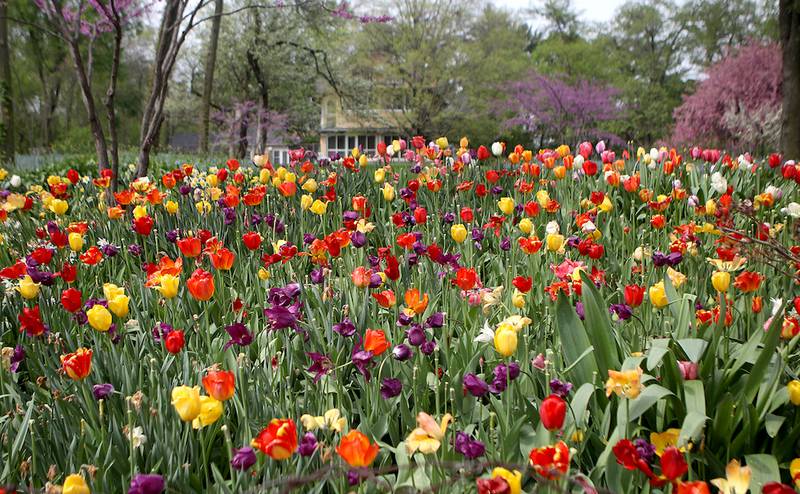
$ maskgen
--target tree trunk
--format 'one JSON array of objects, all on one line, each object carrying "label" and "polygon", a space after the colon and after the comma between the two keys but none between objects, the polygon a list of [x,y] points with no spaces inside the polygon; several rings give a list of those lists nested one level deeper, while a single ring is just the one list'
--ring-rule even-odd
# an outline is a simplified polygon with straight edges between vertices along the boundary
[{"label": "tree trunk", "polygon": [[211,30],[205,66],[205,74],[201,106],[201,121],[202,125],[200,139],[200,151],[204,153],[208,153],[210,118],[210,106],[217,52],[219,34],[221,23],[221,15],[223,11],[223,0],[215,0],[215,16],[212,20]]},{"label": "tree trunk", "polygon": [[0,0],[0,136],[2,140],[2,146],[0,146],[0,162],[15,162],[15,137],[12,93],[12,76],[10,66],[10,49],[8,37],[7,9],[8,5],[7,0]]},{"label": "tree trunk", "polygon": [[70,39],[68,42],[69,48],[81,91],[82,96],[89,120],[90,128],[94,138],[99,170],[109,169],[108,152],[104,131],[99,120],[90,81],[87,76],[78,44],[77,40]]},{"label": "tree trunk", "polygon": [[240,117],[238,120],[238,131],[237,150],[236,155],[237,159],[242,159],[246,156],[248,144],[248,140],[247,136],[249,128],[249,119],[245,108],[240,110]]},{"label": "tree trunk", "polygon": [[181,35],[180,27],[184,9],[181,0],[167,0],[163,13],[156,50],[151,88],[143,113],[140,131],[139,159],[136,173],[137,177],[145,177],[148,172],[150,152],[155,144],[163,117],[163,108],[167,94],[169,81],[178,51],[185,37]]},{"label": "tree trunk", "polygon": [[[108,88],[105,102],[108,118],[110,145],[111,147],[110,152],[112,176],[111,183],[111,190],[116,191],[118,186],[119,164],[119,160],[117,124],[115,109],[115,98],[121,54],[121,48],[123,32],[121,22],[115,4],[115,0],[111,0],[110,5],[112,22],[114,26],[114,37],[112,62]],[[110,202],[113,195],[109,194],[108,197]]]},{"label": "tree trunk", "polygon": [[800,0],[780,0],[779,7],[779,21],[780,39],[783,55],[783,93],[782,116],[781,147],[785,159],[800,160]]}]

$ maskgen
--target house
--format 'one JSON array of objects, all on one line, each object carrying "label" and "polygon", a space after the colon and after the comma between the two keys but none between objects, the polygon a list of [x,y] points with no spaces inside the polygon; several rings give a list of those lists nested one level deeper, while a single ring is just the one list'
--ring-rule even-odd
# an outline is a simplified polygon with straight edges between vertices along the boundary
[{"label": "house", "polygon": [[403,109],[375,109],[355,110],[343,109],[340,98],[336,95],[330,94],[323,98],[321,106],[319,153],[320,157],[331,157],[338,153],[341,157],[349,155],[354,148],[361,147],[361,152],[369,156],[375,156],[378,142],[383,142],[389,145],[393,140],[400,139],[404,134],[399,123],[403,113]]}]

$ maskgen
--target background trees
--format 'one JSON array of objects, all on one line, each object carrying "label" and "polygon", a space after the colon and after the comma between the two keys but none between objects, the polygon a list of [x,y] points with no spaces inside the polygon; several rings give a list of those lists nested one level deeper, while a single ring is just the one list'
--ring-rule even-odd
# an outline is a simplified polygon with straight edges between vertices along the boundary
[{"label": "background trees", "polygon": [[[329,0],[269,3],[252,0],[168,0],[146,11],[150,3],[129,0],[39,0],[35,3],[0,1],[0,16],[7,26],[8,43],[3,43],[3,21],[0,25],[0,132],[6,157],[16,152],[93,152],[100,167],[119,167],[119,150],[136,151],[140,174],[147,166],[154,148],[180,145],[186,148],[240,154],[263,152],[274,141],[314,145],[323,95],[335,94],[346,107],[357,112],[377,108],[396,108],[405,134],[468,136],[479,142],[510,138],[544,142],[541,120],[534,127],[519,105],[507,106],[510,87],[520,100],[540,102],[547,87],[608,89],[603,101],[602,114],[614,118],[570,118],[545,132],[553,139],[579,139],[600,135],[652,145],[676,136],[686,139],[687,115],[703,113],[686,107],[703,101],[703,79],[743,46],[778,43],[783,47],[781,88],[797,87],[797,0],[630,0],[602,24],[584,17],[569,0],[536,1],[531,11],[508,11],[495,1],[405,0],[350,5]],[[795,91],[781,91],[782,111],[783,147],[789,155],[798,154],[800,126],[790,119],[798,113]],[[725,137],[717,131],[702,136],[734,148],[778,144],[753,140],[753,132],[738,140],[729,139],[735,121]]]}]

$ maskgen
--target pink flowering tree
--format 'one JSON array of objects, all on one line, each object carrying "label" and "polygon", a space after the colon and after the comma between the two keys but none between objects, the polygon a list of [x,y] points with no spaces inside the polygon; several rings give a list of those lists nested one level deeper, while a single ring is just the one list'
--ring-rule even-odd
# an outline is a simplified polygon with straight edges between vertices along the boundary
[{"label": "pink flowering tree", "polygon": [[674,111],[675,125],[673,142],[677,144],[692,145],[701,143],[736,150],[763,151],[776,148],[780,136],[782,92],[782,56],[780,47],[776,44],[751,44],[729,54],[709,68],[704,79],[700,81],[695,92],[684,97],[683,103]]},{"label": "pink flowering tree", "polygon": [[505,99],[498,102],[495,111],[500,115],[506,116],[505,124],[506,128],[521,127],[532,135],[537,144],[544,145],[550,142],[576,142],[580,140],[603,138],[612,142],[620,142],[620,138],[602,130],[603,124],[614,120],[620,117],[620,108],[617,98],[620,92],[615,88],[606,86],[583,80],[570,84],[557,77],[531,72],[522,80],[510,83],[504,89]]}]

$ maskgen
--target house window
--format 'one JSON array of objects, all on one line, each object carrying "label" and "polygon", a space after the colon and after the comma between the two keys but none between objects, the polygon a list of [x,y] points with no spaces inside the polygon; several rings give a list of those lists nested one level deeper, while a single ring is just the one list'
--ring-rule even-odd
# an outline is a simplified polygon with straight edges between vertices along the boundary
[{"label": "house window", "polygon": [[377,140],[375,135],[338,135],[336,136],[329,136],[327,139],[329,154],[337,153],[342,156],[349,156],[352,152],[353,148],[359,148],[361,152],[369,157],[373,156],[376,152],[376,144]]}]

